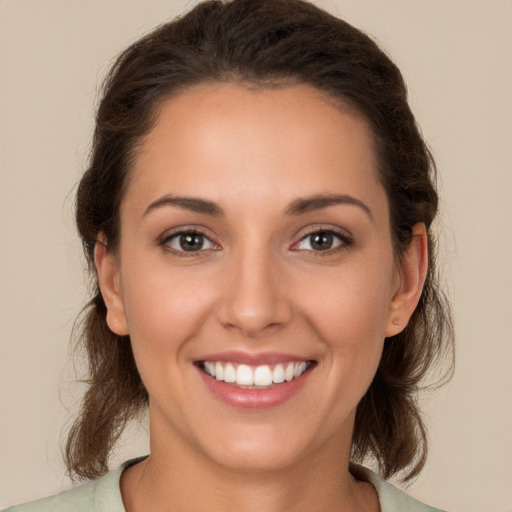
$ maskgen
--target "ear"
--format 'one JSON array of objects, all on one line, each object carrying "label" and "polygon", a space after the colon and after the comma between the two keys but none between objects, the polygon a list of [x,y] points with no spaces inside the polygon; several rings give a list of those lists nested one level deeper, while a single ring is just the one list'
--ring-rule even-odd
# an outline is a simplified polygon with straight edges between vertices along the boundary
[{"label": "ear", "polygon": [[108,249],[107,240],[103,233],[100,233],[96,242],[94,252],[94,256],[100,290],[107,309],[107,323],[110,329],[116,334],[123,336],[128,334],[127,324],[120,280],[120,276],[119,265],[117,257]]},{"label": "ear", "polygon": [[397,289],[391,301],[390,305],[386,330],[386,337],[394,336],[399,333],[405,328],[419,301],[428,270],[428,240],[425,223],[417,223],[412,230],[412,239],[406,251],[402,254],[399,266],[399,275]]}]

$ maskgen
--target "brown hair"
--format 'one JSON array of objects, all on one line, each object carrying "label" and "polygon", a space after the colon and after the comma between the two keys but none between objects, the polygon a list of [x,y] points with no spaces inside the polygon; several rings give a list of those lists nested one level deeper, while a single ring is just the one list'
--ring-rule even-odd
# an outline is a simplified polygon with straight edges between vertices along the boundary
[{"label": "brown hair", "polygon": [[85,309],[78,340],[86,354],[89,366],[88,385],[79,415],[70,431],[64,455],[71,475],[80,478],[95,478],[107,471],[108,458],[126,423],[144,410],[149,398],[137,371],[129,338],[113,334],[106,325],[106,307],[98,288],[93,257],[95,243],[100,232],[106,236],[110,250],[116,250],[119,236],[119,211],[132,159],[142,138],[151,128],[160,102],[188,86],[206,82],[221,81],[257,84],[262,87],[301,83],[316,87],[363,114],[372,126],[381,179],[389,199],[392,236],[398,257],[411,241],[411,227],[421,221],[427,226],[429,241],[429,271],[419,303],[406,329],[386,341],[381,361],[373,382],[358,406],[352,448],[352,460],[358,462],[372,457],[384,478],[402,471],[404,480],[415,476],[424,465],[427,451],[426,430],[416,402],[423,378],[432,367],[446,355],[452,355],[453,335],[450,310],[436,280],[434,241],[430,228],[438,207],[433,160],[420,134],[407,101],[406,87],[399,70],[369,37],[347,23],[302,0],[237,0],[226,2],[213,0],[201,3],[181,18],[161,26],[125,50],[118,58],[106,79],[97,115],[90,165],[79,185],[76,204],[76,220],[93,279],[94,297]]}]

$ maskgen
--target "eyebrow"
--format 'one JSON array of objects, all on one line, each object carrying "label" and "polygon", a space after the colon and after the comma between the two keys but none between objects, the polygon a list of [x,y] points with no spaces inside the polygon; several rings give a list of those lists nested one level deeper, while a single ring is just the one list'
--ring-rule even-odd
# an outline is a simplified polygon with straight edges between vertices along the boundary
[{"label": "eyebrow", "polygon": [[166,195],[151,203],[144,212],[143,217],[144,217],[156,209],[166,206],[175,206],[195,212],[215,216],[220,216],[224,214],[223,210],[215,203],[211,201],[199,198],[189,197],[182,197],[170,195]]},{"label": "eyebrow", "polygon": [[371,209],[362,201],[352,196],[344,194],[320,194],[312,196],[297,199],[292,202],[286,210],[286,215],[298,215],[340,204],[345,205],[352,205],[361,208],[369,217],[373,222],[373,217]]},{"label": "eyebrow", "polygon": [[[373,222],[373,216],[369,207],[362,201],[352,196],[344,194],[320,194],[294,200],[285,211],[285,215],[295,216],[336,205],[349,205],[356,206],[362,209],[369,217]],[[143,217],[147,216],[151,212],[159,208],[167,206],[175,206],[198,213],[214,216],[221,216],[225,214],[220,206],[213,202],[208,200],[192,197],[185,197],[170,195],[166,195],[151,203],[144,212]]]}]

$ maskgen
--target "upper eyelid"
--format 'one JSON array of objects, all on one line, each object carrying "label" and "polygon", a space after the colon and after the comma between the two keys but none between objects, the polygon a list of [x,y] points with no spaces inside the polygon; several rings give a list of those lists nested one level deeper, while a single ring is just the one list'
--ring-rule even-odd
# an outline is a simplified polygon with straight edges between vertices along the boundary
[{"label": "upper eyelid", "polygon": [[[219,250],[214,246],[219,246],[219,244],[204,232],[196,228],[185,228],[183,229],[179,229],[164,235],[158,239],[158,245],[166,252],[173,253],[174,255],[187,256],[198,256],[205,252],[203,251]],[[184,234],[195,234],[203,236],[213,247],[202,249],[195,251],[187,251],[174,248],[170,246],[170,241]],[[168,245],[169,243],[169,247],[165,247]]]},{"label": "upper eyelid", "polygon": [[316,233],[323,232],[332,233],[346,240],[352,240],[353,236],[348,230],[342,228],[331,226],[316,226],[309,229],[304,233],[300,235],[299,241],[300,241],[309,236]]},{"label": "upper eyelid", "polygon": [[[343,245],[348,246],[353,244],[352,237],[341,231],[338,231],[334,229],[316,229],[305,234],[296,242],[294,242],[292,246],[294,246],[311,236],[318,233],[328,233],[333,235],[338,238]],[[328,252],[327,250],[324,252]]]},{"label": "upper eyelid", "polygon": [[189,233],[198,234],[203,236],[209,240],[215,243],[214,237],[201,228],[190,226],[191,227],[185,226],[186,227],[181,227],[165,231],[163,235],[159,237],[160,242],[165,242],[165,241],[180,235]]}]

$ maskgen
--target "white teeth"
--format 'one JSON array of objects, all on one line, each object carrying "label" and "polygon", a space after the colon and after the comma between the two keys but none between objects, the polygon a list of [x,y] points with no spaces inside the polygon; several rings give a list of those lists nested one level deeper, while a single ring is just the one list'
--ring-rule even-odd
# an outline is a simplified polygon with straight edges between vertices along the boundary
[{"label": "white teeth", "polygon": [[243,365],[239,365],[236,371],[236,383],[239,385],[254,385],[254,378],[252,369],[249,366],[241,364]]},{"label": "white teeth", "polygon": [[291,381],[294,377],[295,370],[295,366],[294,363],[289,363],[286,368],[284,374],[285,372],[285,380],[287,381]]},{"label": "white teeth", "polygon": [[232,383],[236,381],[236,370],[234,366],[230,363],[228,363],[224,368],[224,374],[223,374],[225,382]]},{"label": "white teeth", "polygon": [[204,365],[204,367],[206,371],[210,376],[215,377],[215,364],[211,362],[205,362]]},{"label": "white teeth", "polygon": [[272,381],[275,383],[280,383],[284,382],[285,378],[285,372],[282,364],[278,364],[274,369],[272,375]]},{"label": "white teeth", "polygon": [[222,363],[218,362],[216,363],[215,364],[215,378],[218,380],[223,380],[224,369]]},{"label": "white teeth", "polygon": [[295,378],[299,377],[305,370],[307,366],[305,362],[301,362],[303,363],[300,363],[295,366],[294,375]]},{"label": "white teeth", "polygon": [[268,366],[264,365],[263,366],[259,366],[255,369],[254,374],[254,384],[258,386],[267,386],[271,385],[273,380],[272,377],[272,372]]},{"label": "white teeth", "polygon": [[237,366],[231,363],[227,363],[206,361],[202,364],[205,372],[217,380],[229,383],[235,383],[240,386],[256,386],[267,387],[273,384],[280,384],[286,381],[288,382],[300,376],[307,370],[309,363],[305,362],[290,362],[286,364],[277,364],[273,369],[268,365],[262,365],[252,368],[244,363]]}]

